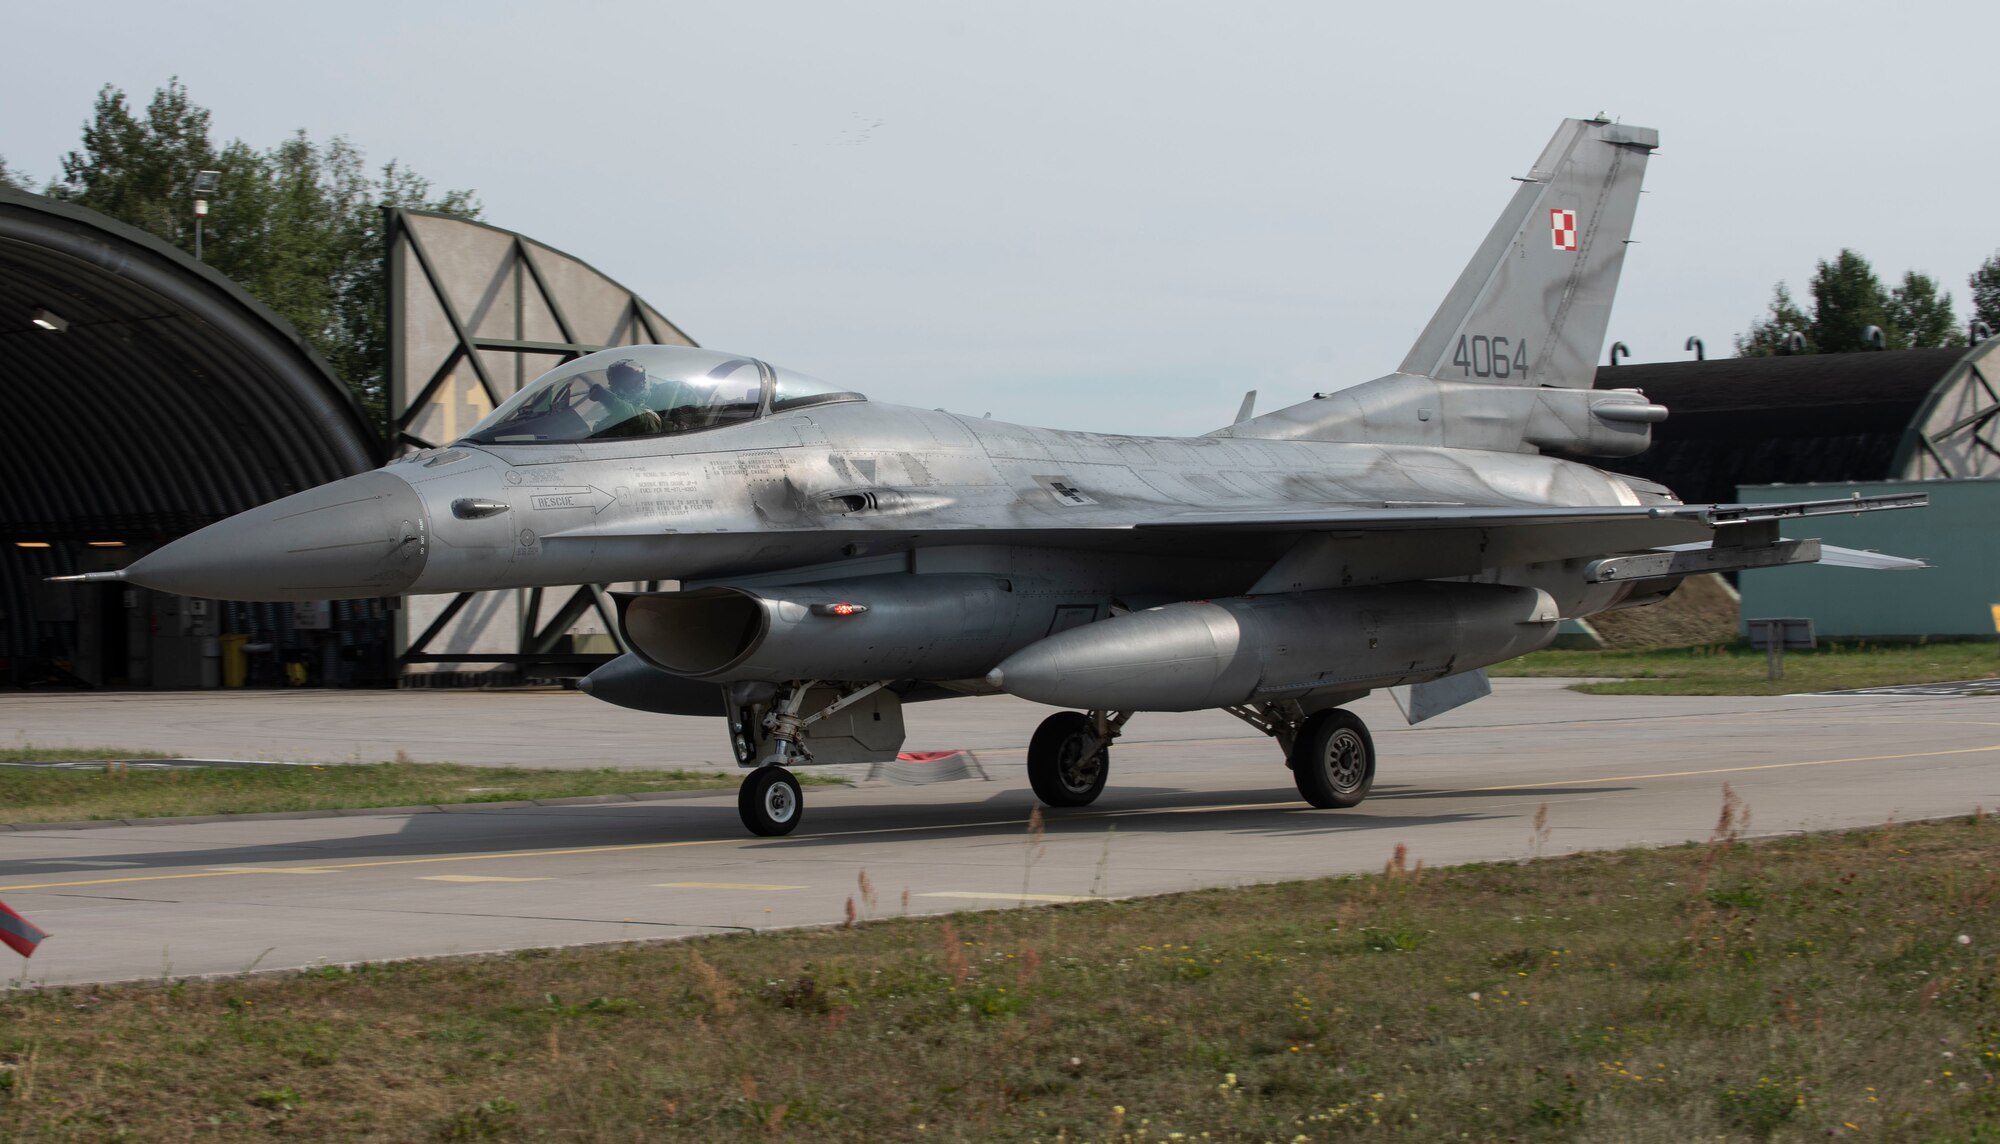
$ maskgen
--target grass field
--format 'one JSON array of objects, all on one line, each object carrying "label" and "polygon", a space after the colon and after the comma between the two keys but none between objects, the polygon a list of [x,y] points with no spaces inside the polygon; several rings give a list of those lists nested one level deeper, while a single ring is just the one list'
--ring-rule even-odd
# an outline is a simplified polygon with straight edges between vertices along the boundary
[{"label": "grass field", "polygon": [[[570,770],[476,767],[458,764],[398,761],[367,764],[149,769],[105,767],[73,771],[0,766],[0,823],[55,822],[464,803],[733,788],[739,776],[704,771],[588,769]],[[164,756],[109,748],[53,749],[22,747],[0,752],[0,762],[135,759]],[[801,782],[828,781],[807,773]]]},{"label": "grass field", "polygon": [[1579,683],[1573,689],[1593,694],[1748,695],[1794,693],[2000,677],[2000,644],[1989,642],[1872,644],[1849,640],[1810,652],[1788,652],[1784,658],[1784,679],[1768,681],[1766,654],[1739,644],[1641,651],[1552,650],[1539,652],[1489,668],[1493,676],[1576,677],[1614,677],[1616,681]]},{"label": "grass field", "polygon": [[1380,875],[941,919],[866,918],[900,912],[861,878],[853,928],[312,971],[221,982],[65,989],[0,997],[0,1138],[23,1142],[98,1140],[610,1141],[693,1140],[1438,1141],[2000,1141],[2000,829],[1982,819],[1746,844],[1731,841],[1745,812],[1729,800],[1710,845],[1426,871],[1398,850]]}]

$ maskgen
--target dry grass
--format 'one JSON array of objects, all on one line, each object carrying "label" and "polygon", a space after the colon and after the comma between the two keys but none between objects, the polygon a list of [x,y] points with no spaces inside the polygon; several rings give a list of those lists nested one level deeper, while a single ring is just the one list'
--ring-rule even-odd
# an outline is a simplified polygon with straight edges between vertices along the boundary
[{"label": "dry grass", "polygon": [[308,972],[227,982],[68,989],[0,998],[0,1139],[63,1140],[818,1140],[1569,1140],[2000,1140],[2000,919],[2000,833],[1982,820],[1741,845],[1747,810],[1731,800],[1710,845],[1426,871],[1399,848],[1381,875],[945,919],[889,919],[828,930]]},{"label": "dry grass", "polygon": [[1689,576],[1665,601],[1644,607],[1599,613],[1588,619],[1606,648],[1622,650],[1726,644],[1737,640],[1740,627],[1740,602],[1720,574]]},{"label": "dry grass", "polygon": [[1573,690],[1594,694],[1751,695],[1798,693],[2000,677],[2000,647],[1992,642],[1931,643],[1927,644],[1838,641],[1811,652],[1786,652],[1782,680],[1767,680],[1767,655],[1740,642],[1642,651],[1553,650],[1538,652],[1489,668],[1493,676],[1572,677],[1617,678],[1616,682],[1574,684]]}]

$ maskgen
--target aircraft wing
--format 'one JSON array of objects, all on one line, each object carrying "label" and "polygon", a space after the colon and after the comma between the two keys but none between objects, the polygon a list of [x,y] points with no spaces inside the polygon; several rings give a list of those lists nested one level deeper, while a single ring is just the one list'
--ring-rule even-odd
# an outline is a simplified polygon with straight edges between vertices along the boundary
[{"label": "aircraft wing", "polygon": [[1135,530],[1321,532],[1418,530],[1444,528],[1500,528],[1543,525],[1620,524],[1666,521],[1715,527],[1821,516],[1921,507],[1928,503],[1927,494],[1900,494],[1778,504],[1721,504],[1569,507],[1482,507],[1430,504],[1391,505],[1380,509],[1345,509],[1218,512],[1195,511],[1135,524]]}]

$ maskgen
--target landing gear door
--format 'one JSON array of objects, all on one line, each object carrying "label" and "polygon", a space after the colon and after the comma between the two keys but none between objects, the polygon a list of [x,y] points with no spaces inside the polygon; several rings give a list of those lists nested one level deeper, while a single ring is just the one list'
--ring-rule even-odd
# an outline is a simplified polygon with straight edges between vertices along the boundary
[{"label": "landing gear door", "polygon": [[[805,728],[804,745],[812,758],[787,765],[853,764],[894,761],[906,738],[900,696],[884,687],[830,716],[812,722]],[[744,703],[724,689],[732,750],[740,767],[753,766],[770,752],[770,730],[763,723],[773,704],[768,700]],[[833,687],[817,686],[810,689],[800,709],[807,714],[827,708],[843,694]]]},{"label": "landing gear door", "polygon": [[[902,748],[906,734],[899,695],[883,688],[807,728],[807,746],[814,764],[871,763],[893,761]],[[808,699],[806,710],[816,710],[834,702],[840,694],[831,688],[815,688]]]}]

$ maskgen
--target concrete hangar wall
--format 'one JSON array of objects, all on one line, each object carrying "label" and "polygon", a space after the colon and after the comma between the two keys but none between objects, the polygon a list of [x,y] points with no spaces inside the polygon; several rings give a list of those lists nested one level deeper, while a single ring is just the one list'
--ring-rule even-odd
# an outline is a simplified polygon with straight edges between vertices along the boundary
[{"label": "concrete hangar wall", "polygon": [[301,606],[186,599],[125,584],[52,585],[46,576],[124,567],[154,547],[238,512],[448,441],[529,379],[572,357],[622,343],[693,343],[651,306],[579,260],[500,228],[414,212],[390,213],[391,424],[378,427],[296,330],[224,277],[159,239],[90,210],[28,193],[0,189],[0,384],[14,423],[0,454],[0,682],[20,686],[391,685],[414,674],[573,669],[617,650],[599,606],[602,586],[568,593],[485,593],[475,596],[326,602]]}]

